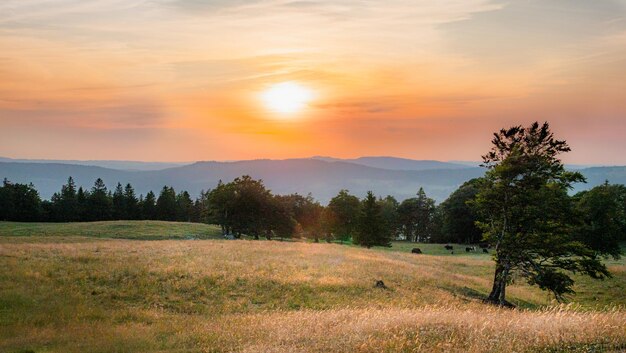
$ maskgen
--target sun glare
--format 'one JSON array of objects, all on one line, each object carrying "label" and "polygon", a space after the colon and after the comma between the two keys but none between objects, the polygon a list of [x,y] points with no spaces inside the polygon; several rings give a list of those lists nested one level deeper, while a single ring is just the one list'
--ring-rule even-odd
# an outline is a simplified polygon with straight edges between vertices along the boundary
[{"label": "sun glare", "polygon": [[273,85],[262,93],[262,99],[267,108],[273,111],[284,114],[291,114],[296,113],[302,110],[312,98],[312,92],[307,88],[295,82],[284,82]]}]

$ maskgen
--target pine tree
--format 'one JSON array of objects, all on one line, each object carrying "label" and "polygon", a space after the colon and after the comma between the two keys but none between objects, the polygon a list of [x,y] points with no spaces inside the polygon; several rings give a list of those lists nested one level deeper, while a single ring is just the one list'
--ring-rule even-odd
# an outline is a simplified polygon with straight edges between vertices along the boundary
[{"label": "pine tree", "polygon": [[175,191],[173,187],[164,186],[156,202],[156,213],[157,219],[161,220],[170,221],[176,221],[178,215],[177,208],[176,195]]},{"label": "pine tree", "polygon": [[366,198],[364,199],[360,208],[360,214],[358,218],[357,230],[353,239],[353,243],[370,248],[373,246],[391,246],[391,238],[389,230],[385,226],[385,221],[382,214],[382,209],[376,198],[372,192],[368,191]]},{"label": "pine tree", "polygon": [[112,196],[112,217],[116,220],[120,220],[127,219],[126,211],[126,207],[124,193],[121,183],[118,182]]},{"label": "pine tree", "polygon": [[62,186],[61,195],[61,213],[64,221],[71,222],[79,220],[80,216],[78,208],[77,193],[75,183],[71,175],[68,179],[67,184]]},{"label": "pine tree", "polygon": [[83,190],[82,186],[78,188],[76,200],[77,198],[77,211],[78,219],[79,221],[83,221],[87,220],[87,216],[86,214],[88,206],[88,202],[89,194]]},{"label": "pine tree", "polygon": [[132,220],[139,219],[140,215],[139,203],[134,190],[131,184],[127,183],[124,189],[124,195],[125,213],[126,219],[130,219]]},{"label": "pine tree", "polygon": [[92,221],[111,220],[112,212],[112,201],[106,186],[101,178],[98,178],[95,182],[88,197],[87,208],[87,220]]},{"label": "pine tree", "polygon": [[142,200],[141,205],[141,218],[148,220],[153,220],[157,219],[156,202],[156,197],[153,191],[149,191],[146,195],[146,197]]},{"label": "pine tree", "polygon": [[187,191],[181,191],[176,197],[176,201],[177,219],[178,221],[189,222],[191,221],[193,210],[193,202],[190,195]]}]

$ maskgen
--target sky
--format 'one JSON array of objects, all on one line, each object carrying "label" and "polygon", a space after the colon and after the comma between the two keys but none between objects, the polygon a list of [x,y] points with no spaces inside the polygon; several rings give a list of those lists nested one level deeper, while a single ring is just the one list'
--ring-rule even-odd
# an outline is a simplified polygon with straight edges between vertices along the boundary
[{"label": "sky", "polygon": [[[563,158],[569,163],[626,165],[626,0],[382,0],[98,0],[1,0],[0,5],[0,156],[18,158],[184,161],[270,158],[277,159],[323,155],[347,158],[368,155],[444,160],[477,160],[488,151],[492,133],[504,127],[548,120],[557,136],[568,141],[573,151]],[[297,87],[296,98],[290,92],[283,87]],[[281,104],[294,109],[280,110]]]}]

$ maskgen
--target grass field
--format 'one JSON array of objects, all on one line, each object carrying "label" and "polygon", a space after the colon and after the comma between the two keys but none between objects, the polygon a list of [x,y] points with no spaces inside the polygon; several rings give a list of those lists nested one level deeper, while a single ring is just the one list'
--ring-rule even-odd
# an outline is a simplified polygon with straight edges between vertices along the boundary
[{"label": "grass field", "polygon": [[60,238],[69,237],[83,237],[152,240],[175,239],[203,239],[220,238],[221,232],[218,226],[195,223],[191,223],[156,221],[106,221],[101,222],[57,223],[34,223],[0,222],[0,237],[28,237],[33,240],[39,240],[43,237],[55,237],[57,242]]},{"label": "grass field", "polygon": [[[219,235],[213,226],[159,222],[101,222],[77,224],[36,224],[0,223],[0,352],[432,352],[619,352],[626,349],[626,264],[623,260],[609,262],[614,278],[601,282],[581,278],[569,306],[556,305],[546,293],[519,283],[510,286],[509,297],[520,309],[500,309],[482,304],[480,299],[488,293],[493,265],[488,254],[447,253],[440,244],[419,244],[425,255],[409,254],[414,244],[397,243],[390,249],[365,249],[344,245],[323,243],[205,239]],[[373,288],[375,280],[383,280],[388,289]]]}]

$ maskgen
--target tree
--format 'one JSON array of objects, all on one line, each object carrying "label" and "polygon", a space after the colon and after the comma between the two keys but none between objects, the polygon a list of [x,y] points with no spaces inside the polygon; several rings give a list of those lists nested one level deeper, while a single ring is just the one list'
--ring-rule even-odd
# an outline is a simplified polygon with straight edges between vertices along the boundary
[{"label": "tree", "polygon": [[262,180],[254,180],[249,175],[244,175],[227,184],[219,182],[217,187],[209,192],[209,205],[211,218],[222,227],[223,234],[234,234],[234,236],[239,238],[243,234],[252,236],[257,240],[262,233],[268,236],[268,231],[271,227],[272,199],[272,195],[265,187]]},{"label": "tree", "polygon": [[319,239],[321,230],[320,227],[320,218],[323,207],[313,198],[311,194],[303,196],[296,193],[288,195],[277,196],[284,207],[286,207],[290,216],[296,223],[294,227],[294,231],[299,232],[301,236],[313,239],[317,242]]},{"label": "tree", "polygon": [[13,192],[10,181],[4,177],[2,187],[0,187],[0,221],[8,221],[12,219],[13,214],[14,210],[13,201]]},{"label": "tree", "polygon": [[581,192],[575,196],[578,217],[581,221],[576,230],[576,239],[587,245],[590,248],[600,254],[607,254],[617,258],[620,256],[620,251],[619,242],[624,235],[626,228],[626,212],[625,208],[626,188],[624,185],[610,185],[607,180],[603,185],[597,186],[588,191]]},{"label": "tree", "polygon": [[233,234],[233,217],[235,192],[233,183],[225,184],[220,180],[216,188],[212,189],[208,194],[208,206],[207,219],[209,223],[214,223],[220,225],[224,236]]},{"label": "tree", "polygon": [[234,230],[238,234],[246,234],[252,236],[258,240],[260,234],[267,230],[269,220],[267,217],[269,211],[271,194],[265,187],[262,180],[255,180],[247,175],[245,175],[239,178],[235,178],[231,184],[229,191],[234,194],[233,202],[227,202],[227,206],[230,206],[230,220]]},{"label": "tree", "polygon": [[147,220],[153,220],[157,219],[156,196],[153,191],[149,191],[144,199],[140,201],[141,217]]},{"label": "tree", "polygon": [[441,217],[442,218],[441,231],[442,235],[441,242],[445,242],[464,243],[468,244],[481,242],[482,236],[482,232],[476,225],[477,217],[476,210],[469,204],[475,199],[479,189],[480,179],[472,179],[462,185],[455,191],[440,205]]},{"label": "tree", "polygon": [[399,219],[398,210],[399,204],[397,200],[392,196],[388,195],[385,199],[381,198],[376,202],[380,205],[383,228],[392,240],[396,238],[399,230]]},{"label": "tree", "polygon": [[0,220],[27,222],[37,221],[41,219],[42,215],[42,211],[41,200],[38,193],[33,184],[26,184],[12,183],[4,179],[3,185],[0,189]]},{"label": "tree", "polygon": [[70,222],[76,221],[80,219],[80,214],[78,205],[77,194],[75,183],[71,175],[68,179],[67,184],[62,186],[60,197],[59,211],[60,215],[61,221]]},{"label": "tree", "polygon": [[505,306],[511,305],[506,299],[506,288],[514,274],[526,279],[528,283],[552,292],[558,300],[562,300],[564,295],[572,292],[573,281],[565,271],[577,272],[596,278],[609,277],[608,269],[598,260],[597,253],[575,239],[572,232],[573,206],[567,192],[573,183],[585,180],[580,173],[566,171],[558,155],[571,150],[565,141],[556,140],[547,123],[541,125],[534,123],[527,128],[517,126],[494,133],[492,149],[483,157],[484,165],[488,170],[477,194],[475,204],[484,220],[477,223],[483,232],[484,239],[495,245],[494,259],[496,263],[493,285],[487,302]]},{"label": "tree", "polygon": [[87,211],[89,194],[83,190],[82,186],[78,188],[76,199],[77,199],[77,210],[78,220],[81,221],[85,221],[87,217],[86,213]]},{"label": "tree", "polygon": [[126,202],[122,185],[118,182],[112,196],[112,219],[119,220],[128,219],[127,212]]},{"label": "tree", "polygon": [[294,199],[293,195],[288,195],[284,196],[276,195],[269,200],[270,204],[267,208],[266,219],[267,220],[266,227],[266,238],[270,240],[273,234],[281,238],[290,238],[295,234],[297,223],[294,217]]},{"label": "tree", "polygon": [[330,221],[330,229],[342,242],[350,240],[354,235],[358,221],[361,204],[357,197],[349,194],[348,190],[342,190],[329,202],[328,209],[328,221]]},{"label": "tree", "polygon": [[377,200],[372,192],[368,191],[366,198],[364,199],[360,208],[360,214],[358,218],[357,230],[353,239],[354,243],[369,248],[373,246],[391,246],[391,232],[386,226],[385,221],[383,217],[381,204]]},{"label": "tree", "polygon": [[[324,239],[327,243],[331,243],[333,239],[333,234],[332,236],[333,229],[332,229],[335,222],[335,217],[333,212],[328,207],[324,207],[320,215],[319,225],[320,233]],[[319,241],[316,237],[315,240],[317,242]]]},{"label": "tree", "polygon": [[126,219],[134,220],[135,219],[139,219],[140,215],[140,211],[137,197],[136,197],[134,189],[130,183],[127,183],[124,189],[124,203],[125,215]]},{"label": "tree", "polygon": [[173,187],[164,186],[161,191],[159,196],[156,202],[156,219],[160,220],[171,221],[176,221],[178,215],[177,208],[176,195],[175,191]]},{"label": "tree", "polygon": [[99,178],[95,181],[87,200],[86,220],[91,221],[111,220],[112,212],[112,201],[105,184],[102,179]]},{"label": "tree", "polygon": [[400,231],[406,238],[407,240],[416,242],[429,240],[433,231],[433,220],[436,209],[434,200],[428,197],[421,187],[417,193],[417,197],[404,200],[398,207],[398,219]]},{"label": "tree", "polygon": [[186,191],[182,191],[176,196],[177,212],[177,220],[179,221],[190,222],[191,220],[194,205],[189,193]]}]

